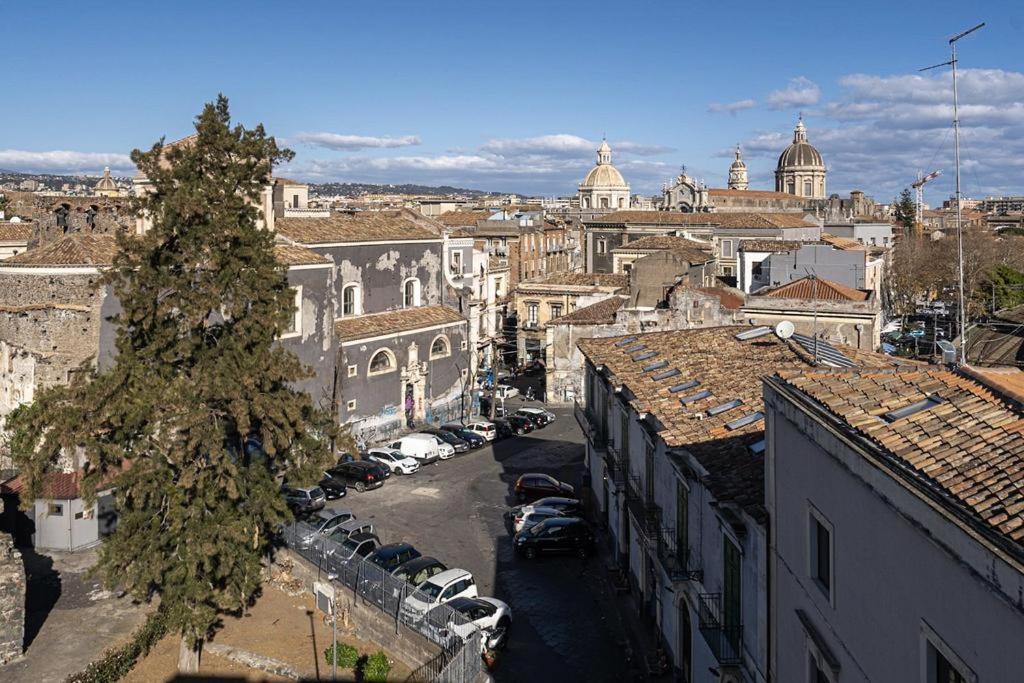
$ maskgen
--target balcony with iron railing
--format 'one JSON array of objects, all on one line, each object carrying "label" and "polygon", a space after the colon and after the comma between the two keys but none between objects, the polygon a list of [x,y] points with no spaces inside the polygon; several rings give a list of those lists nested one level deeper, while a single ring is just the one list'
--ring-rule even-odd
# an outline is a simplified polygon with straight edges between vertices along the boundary
[{"label": "balcony with iron railing", "polygon": [[723,597],[721,593],[698,594],[699,610],[699,629],[719,663],[723,665],[734,665],[742,663],[742,624],[726,624],[723,615]]},{"label": "balcony with iron railing", "polygon": [[674,527],[662,527],[659,534],[657,553],[658,559],[664,570],[672,581],[703,581],[703,571],[699,566],[699,554],[685,544],[681,544]]},{"label": "balcony with iron railing", "polygon": [[587,438],[593,448],[599,450],[605,450],[608,444],[607,431],[602,420],[600,423],[595,417],[588,407],[583,405],[576,401],[574,404],[574,415],[584,434]]},{"label": "balcony with iron railing", "polygon": [[647,495],[643,491],[639,477],[635,475],[630,475],[626,483],[626,495],[627,509],[636,521],[647,541],[653,543],[657,542],[661,525],[661,508]]},{"label": "balcony with iron railing", "polygon": [[621,489],[626,484],[628,465],[613,440],[609,439],[606,445],[604,456],[607,472],[617,489]]}]

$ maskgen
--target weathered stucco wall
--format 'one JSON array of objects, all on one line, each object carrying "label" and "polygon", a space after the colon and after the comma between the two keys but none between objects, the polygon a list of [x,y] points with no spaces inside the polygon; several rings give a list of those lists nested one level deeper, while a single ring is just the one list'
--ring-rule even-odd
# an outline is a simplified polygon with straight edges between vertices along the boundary
[{"label": "weathered stucco wall", "polygon": [[311,245],[311,249],[332,258],[336,265],[337,273],[335,285],[339,294],[344,286],[355,283],[360,285],[363,313],[374,313],[403,307],[403,282],[409,278],[418,278],[420,282],[421,305],[436,305],[442,303],[442,241],[436,242],[420,242],[416,243],[349,245],[326,247]]}]

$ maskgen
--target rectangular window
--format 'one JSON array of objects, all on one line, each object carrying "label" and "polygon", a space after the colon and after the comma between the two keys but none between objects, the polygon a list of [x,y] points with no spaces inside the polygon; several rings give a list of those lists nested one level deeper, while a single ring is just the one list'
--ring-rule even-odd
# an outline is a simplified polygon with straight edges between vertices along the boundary
[{"label": "rectangular window", "polygon": [[809,545],[808,562],[809,574],[831,604],[833,600],[833,551],[832,526],[813,506],[809,512]]},{"label": "rectangular window", "polygon": [[724,258],[731,258],[735,256],[735,242],[731,239],[722,239],[721,242],[721,256]]},{"label": "rectangular window", "polygon": [[562,313],[563,308],[561,304],[550,304],[550,312],[551,310],[550,316],[552,319],[560,317]]},{"label": "rectangular window", "polygon": [[675,539],[677,553],[677,557],[685,558],[688,546],[688,489],[683,482],[677,480],[676,488],[677,492],[676,502]]},{"label": "rectangular window", "polygon": [[645,448],[645,500],[649,503],[653,503],[654,499],[654,446],[648,442]]},{"label": "rectangular window", "polygon": [[723,543],[724,548],[723,567],[722,624],[726,639],[733,647],[734,651],[738,652],[741,633],[741,556],[739,548],[728,536],[723,536]]},{"label": "rectangular window", "polygon": [[921,627],[922,644],[925,649],[924,683],[977,683],[978,679],[977,674],[957,654],[926,622],[922,622]]},{"label": "rectangular window", "polygon": [[301,333],[302,309],[302,287],[301,285],[294,288],[293,314],[288,325],[284,331],[284,335],[296,335]]},{"label": "rectangular window", "polygon": [[451,254],[451,265],[450,263],[451,272],[457,274],[462,274],[463,272],[462,251],[453,251]]},{"label": "rectangular window", "polygon": [[353,377],[357,376],[358,372],[358,365],[347,365],[347,377]]},{"label": "rectangular window", "polygon": [[357,405],[357,401],[355,400],[349,400],[346,405],[347,409],[347,410],[351,411],[356,409]]},{"label": "rectangular window", "polygon": [[528,303],[527,306],[527,321],[528,325],[534,326],[538,324],[538,313],[539,305],[536,303]]},{"label": "rectangular window", "polygon": [[598,239],[597,242],[597,254],[605,254],[607,250],[607,241],[604,239]]},{"label": "rectangular window", "polygon": [[63,516],[63,512],[64,506],[62,503],[54,503],[50,502],[47,511],[49,516]]},{"label": "rectangular window", "polygon": [[94,512],[92,508],[90,508],[75,513],[74,518],[77,520],[91,520],[94,516]]}]

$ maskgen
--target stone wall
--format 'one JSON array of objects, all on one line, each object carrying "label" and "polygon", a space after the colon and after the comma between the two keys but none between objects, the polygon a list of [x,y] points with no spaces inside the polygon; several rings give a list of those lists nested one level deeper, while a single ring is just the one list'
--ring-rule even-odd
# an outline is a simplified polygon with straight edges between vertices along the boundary
[{"label": "stone wall", "polygon": [[[58,239],[67,232],[92,232],[104,234],[135,231],[136,219],[130,210],[128,198],[111,198],[95,196],[48,196],[24,192],[9,192],[13,214],[33,220],[35,224],[34,244],[45,244]],[[64,209],[66,227],[58,223],[58,212]]]},{"label": "stone wall", "polygon": [[[11,536],[0,532],[0,666],[21,657],[23,650],[25,613],[26,579],[20,551],[15,548]],[[0,514],[2,514],[4,502],[0,500]]]}]

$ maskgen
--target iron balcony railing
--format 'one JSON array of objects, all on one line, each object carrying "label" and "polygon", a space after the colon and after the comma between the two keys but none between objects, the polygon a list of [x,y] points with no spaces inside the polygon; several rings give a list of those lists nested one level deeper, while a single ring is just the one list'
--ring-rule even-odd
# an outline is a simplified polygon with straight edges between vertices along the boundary
[{"label": "iron balcony railing", "polygon": [[588,407],[584,406],[577,401],[574,401],[574,415],[582,430],[593,448],[599,450],[604,450],[608,443],[607,434],[603,424],[598,425],[598,421]]},{"label": "iron balcony railing", "polygon": [[660,532],[657,553],[658,559],[667,575],[674,581],[703,581],[703,571],[699,566],[699,554],[689,547],[680,544],[674,527],[662,527]]},{"label": "iron balcony railing", "polygon": [[642,487],[639,477],[635,475],[630,475],[626,483],[627,503],[627,509],[637,522],[647,541],[653,543],[657,541],[661,524],[661,508],[642,491]]},{"label": "iron balcony railing", "polygon": [[742,663],[742,624],[726,624],[723,617],[723,599],[720,593],[699,594],[699,629],[719,663],[723,665],[734,665]]}]

